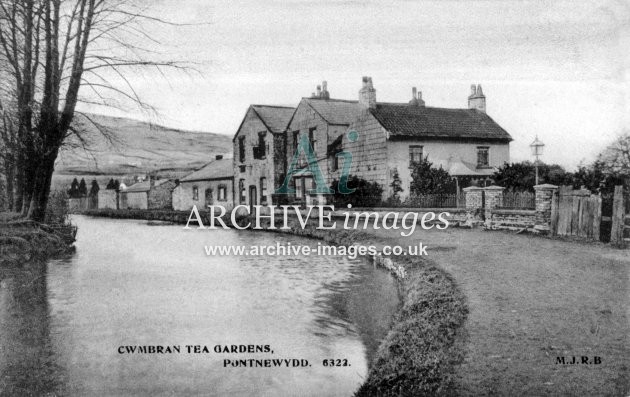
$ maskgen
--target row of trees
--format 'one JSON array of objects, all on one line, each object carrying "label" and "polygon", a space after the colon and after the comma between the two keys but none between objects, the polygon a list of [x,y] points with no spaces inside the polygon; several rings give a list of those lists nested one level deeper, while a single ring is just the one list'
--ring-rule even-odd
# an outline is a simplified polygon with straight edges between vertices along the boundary
[{"label": "row of trees", "polygon": [[[77,146],[85,146],[84,132],[73,124],[79,103],[126,109],[131,102],[148,111],[152,108],[141,100],[130,82],[129,73],[138,72],[144,68],[181,67],[177,62],[150,59],[157,53],[141,47],[142,43],[156,44],[143,28],[145,23],[159,21],[146,15],[146,10],[141,2],[118,0],[0,0],[0,169],[5,181],[6,202],[9,209],[21,213],[23,217],[39,221],[43,220],[50,189],[54,166],[61,147],[74,135]],[[94,123],[98,130],[105,132],[102,127]]]},{"label": "row of trees", "polygon": [[[615,185],[624,185],[630,188],[630,132],[626,132],[621,135],[601,153],[597,157],[595,161],[589,164],[581,164],[575,172],[567,172],[563,167],[553,164],[539,164],[539,174],[541,183],[547,183],[557,185],[571,185],[575,188],[585,187],[593,192],[612,193]],[[514,191],[532,191],[535,184],[535,165],[530,162],[521,162],[519,163],[507,164],[502,167],[494,174],[493,178],[496,184]]]}]

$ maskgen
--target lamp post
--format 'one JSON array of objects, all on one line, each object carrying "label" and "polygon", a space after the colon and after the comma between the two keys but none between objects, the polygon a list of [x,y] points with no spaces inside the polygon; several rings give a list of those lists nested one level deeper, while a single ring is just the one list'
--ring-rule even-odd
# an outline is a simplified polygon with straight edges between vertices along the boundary
[{"label": "lamp post", "polygon": [[537,134],[534,142],[531,143],[530,146],[532,154],[535,158],[535,184],[538,185],[539,183],[539,169],[538,171],[539,163],[539,158],[543,153],[544,143],[538,139]]}]

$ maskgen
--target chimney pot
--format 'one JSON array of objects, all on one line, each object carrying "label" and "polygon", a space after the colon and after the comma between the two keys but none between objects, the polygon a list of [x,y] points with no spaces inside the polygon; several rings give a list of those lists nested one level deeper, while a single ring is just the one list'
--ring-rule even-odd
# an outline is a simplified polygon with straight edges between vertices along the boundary
[{"label": "chimney pot", "polygon": [[413,99],[417,98],[417,89],[416,87],[412,87],[412,97]]},{"label": "chimney pot", "polygon": [[471,87],[471,94],[468,98],[468,109],[474,109],[483,113],[486,113],[486,99],[484,95],[480,84],[475,86],[474,83]]},{"label": "chimney pot", "polygon": [[373,87],[371,77],[365,76],[363,78],[363,86],[359,92],[359,104],[363,106],[364,108],[368,109],[372,109],[376,108],[376,91]]}]

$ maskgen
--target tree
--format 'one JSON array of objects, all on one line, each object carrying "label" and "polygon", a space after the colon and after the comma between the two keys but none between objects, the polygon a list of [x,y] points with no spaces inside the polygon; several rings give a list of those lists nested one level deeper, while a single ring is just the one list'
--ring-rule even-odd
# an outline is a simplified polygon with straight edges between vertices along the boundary
[{"label": "tree", "polygon": [[87,195],[87,188],[85,180],[82,178],[79,184],[78,191],[79,197],[86,197]]},{"label": "tree", "polygon": [[[493,178],[496,184],[503,187],[511,191],[534,191],[534,187],[536,183],[535,178],[536,173],[534,164],[528,161],[517,163],[505,164],[494,173]],[[556,164],[539,164],[539,183],[547,183],[557,185],[568,185],[573,184],[573,176],[562,167]]]},{"label": "tree", "polygon": [[69,190],[68,191],[68,196],[71,198],[78,198],[79,196],[79,183],[77,179],[75,178],[74,178],[71,184],[71,186]]},{"label": "tree", "polygon": [[410,192],[414,195],[445,193],[453,192],[455,189],[455,183],[449,173],[441,167],[437,168],[433,167],[433,163],[428,160],[428,156],[425,156],[422,160],[414,163],[411,175],[412,179],[410,187]]},{"label": "tree", "polygon": [[630,177],[630,131],[626,130],[610,145],[598,156],[597,163],[603,172],[609,175],[614,175]]},{"label": "tree", "polygon": [[400,193],[404,191],[402,187],[402,182],[399,175],[398,170],[399,169],[395,168],[392,177],[392,181],[390,185],[390,187],[392,192],[392,196],[390,197],[390,201],[392,201],[396,203],[400,202],[399,192]]},{"label": "tree", "polygon": [[100,189],[100,187],[98,183],[94,178],[93,181],[91,183],[91,187],[88,195],[91,197],[93,197],[97,196]]},{"label": "tree", "polygon": [[[0,70],[10,77],[10,87],[3,90],[15,99],[14,115],[16,136],[19,145],[11,151],[15,159],[16,209],[21,209],[22,215],[33,220],[43,220],[56,158],[62,145],[71,134],[83,143],[82,131],[73,125],[77,104],[82,102],[125,109],[123,102],[132,101],[144,110],[153,109],[140,99],[127,77],[129,71],[139,67],[163,67],[186,68],[177,62],[148,59],[151,52],[144,50],[134,42],[143,38],[157,44],[143,30],[142,22],[159,20],[148,16],[136,2],[116,0],[0,0]],[[79,94],[82,87],[88,89],[87,93]],[[121,82],[115,86],[114,80]],[[104,130],[94,123],[100,131]]]},{"label": "tree", "polygon": [[333,199],[336,207],[344,207],[350,204],[355,207],[374,207],[381,203],[382,199],[383,187],[376,182],[371,182],[354,175],[348,177],[347,186],[350,190],[354,189],[354,193],[346,194],[340,193],[338,188],[339,180],[333,180],[331,187],[335,193]]}]

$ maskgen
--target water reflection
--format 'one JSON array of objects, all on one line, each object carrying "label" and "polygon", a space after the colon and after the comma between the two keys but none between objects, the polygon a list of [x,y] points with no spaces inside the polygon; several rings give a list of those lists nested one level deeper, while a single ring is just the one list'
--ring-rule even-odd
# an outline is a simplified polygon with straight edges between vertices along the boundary
[{"label": "water reflection", "polygon": [[7,395],[24,395],[36,391],[43,393],[58,393],[63,387],[63,369],[57,366],[51,347],[50,334],[50,322],[45,265],[41,263],[30,263],[19,269],[0,269],[0,349],[0,391]]},{"label": "water reflection", "polygon": [[[387,329],[391,314],[398,303],[395,283],[388,274],[361,261],[334,257],[207,257],[202,249],[205,244],[240,244],[311,243],[290,236],[232,231],[186,232],[179,226],[147,226],[144,222],[78,218],[79,230],[76,253],[69,257],[51,261],[45,265],[29,264],[22,269],[0,271],[0,390],[8,395],[41,394],[72,395],[351,395],[367,373],[367,358],[371,357]],[[216,344],[271,344],[275,354],[228,355],[221,354],[119,355],[117,349],[121,345],[212,345]],[[223,368],[223,360],[237,358],[308,358],[312,368]],[[321,361],[327,358],[348,358],[352,368],[322,368]]]}]

